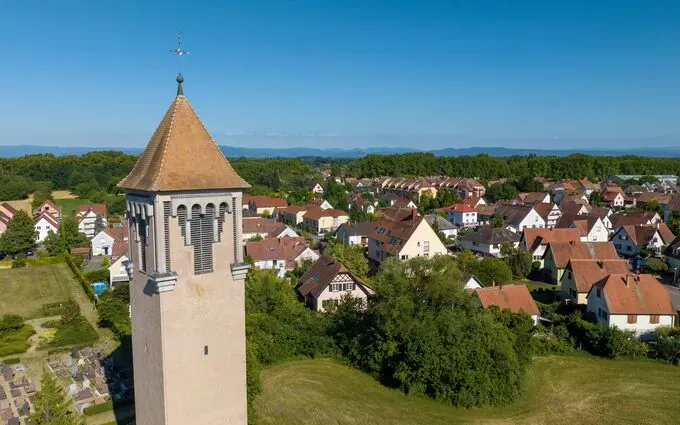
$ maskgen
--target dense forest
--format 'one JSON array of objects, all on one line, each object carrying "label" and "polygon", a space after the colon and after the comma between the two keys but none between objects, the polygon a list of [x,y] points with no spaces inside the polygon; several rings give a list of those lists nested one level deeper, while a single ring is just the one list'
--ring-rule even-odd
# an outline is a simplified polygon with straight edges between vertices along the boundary
[{"label": "dense forest", "polygon": [[[372,155],[352,160],[327,159],[314,157],[291,159],[266,159],[236,158],[230,160],[237,172],[253,186],[250,192],[254,194],[269,194],[285,192],[304,191],[310,182],[320,178],[319,169],[329,167],[336,174],[358,177],[447,175],[458,177],[475,177],[483,180],[540,176],[557,179],[586,177],[595,180],[614,174],[680,174],[680,158],[659,158],[628,156],[593,156],[577,154],[565,157],[531,155],[527,156],[493,157],[486,155],[450,157],[439,157],[429,153],[409,153],[390,155]],[[17,158],[0,158],[0,201],[25,198],[39,188],[68,189],[83,198],[102,199],[108,194],[117,194],[116,184],[132,169],[137,156],[108,151],[104,152],[93,152],[80,156],[57,156],[50,154],[29,155]]]}]

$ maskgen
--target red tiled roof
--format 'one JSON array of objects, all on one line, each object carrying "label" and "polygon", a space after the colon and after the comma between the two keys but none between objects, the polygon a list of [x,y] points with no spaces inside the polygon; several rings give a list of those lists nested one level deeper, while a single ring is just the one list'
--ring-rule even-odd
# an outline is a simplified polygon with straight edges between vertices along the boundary
[{"label": "red tiled roof", "polygon": [[253,219],[242,220],[242,230],[244,234],[249,233],[264,233],[268,234],[277,229],[285,225],[279,222],[274,219],[268,218],[253,218]]},{"label": "red tiled roof", "polygon": [[417,211],[413,209],[400,209],[389,216],[384,216],[379,220],[375,222],[375,226],[372,231],[368,234],[368,238],[381,242],[381,249],[386,252],[392,255],[396,255],[401,249],[411,236],[423,219],[422,217],[417,215]]},{"label": "red tiled roof", "polygon": [[483,197],[470,197],[462,200],[462,203],[473,208],[481,201],[483,201]]},{"label": "red tiled roof", "polygon": [[0,210],[4,209],[7,213],[9,213],[8,217],[10,217],[18,211],[13,207],[13,206],[6,202],[2,202],[1,204],[0,202]]},{"label": "red tiled roof", "polygon": [[54,227],[59,229],[59,224],[57,220],[56,220],[54,216],[47,212],[44,212],[35,218],[34,223],[37,224],[40,220],[44,219]]},{"label": "red tiled roof", "polygon": [[115,240],[119,240],[123,241],[129,237],[129,229],[127,224],[123,222],[123,225],[118,227],[108,228],[104,230],[105,232]]},{"label": "red tiled roof", "polygon": [[614,192],[608,191],[610,192],[606,192],[603,197],[602,197],[605,202],[613,202],[619,195],[624,196],[619,192]]},{"label": "red tiled roof", "polygon": [[280,214],[296,214],[303,211],[308,211],[313,208],[319,208],[318,206],[310,205],[292,205],[287,207],[281,208],[277,208],[277,212]]},{"label": "red tiled roof", "polygon": [[115,239],[113,244],[111,252],[111,256],[114,261],[123,256],[127,256],[129,249],[129,241],[119,239]]},{"label": "red tiled roof", "polygon": [[519,194],[519,198],[523,203],[528,204],[533,204],[538,203],[543,201],[548,194],[544,192],[529,192],[527,193],[521,193]]},{"label": "red tiled roof", "polygon": [[594,284],[609,274],[626,273],[629,271],[627,265],[622,259],[604,260],[580,259],[582,260],[570,260],[566,268],[567,270],[571,270],[578,293],[587,293]]},{"label": "red tiled roof", "polygon": [[665,223],[658,223],[658,225],[624,225],[619,228],[624,230],[629,236],[634,244],[639,247],[647,246],[654,237],[658,231],[660,237],[661,237],[664,244],[670,243],[675,237],[675,236]]},{"label": "red tiled roof", "polygon": [[525,241],[525,245],[528,247],[529,251],[533,251],[540,245],[546,245],[552,242],[559,242],[580,241],[580,235],[578,229],[572,228],[526,228],[524,230],[523,237]]},{"label": "red tiled roof", "polygon": [[[636,275],[632,274],[611,274],[592,286],[601,289],[610,314],[658,314],[671,315],[676,313],[672,305],[668,291],[654,276],[647,274]],[[587,297],[596,296],[592,290]]]},{"label": "red tiled roof", "polygon": [[334,217],[349,216],[345,211],[336,209],[328,209],[324,210],[319,207],[314,207],[306,213],[304,214],[303,218],[307,219],[318,220],[324,217]]},{"label": "red tiled roof", "polygon": [[478,211],[474,209],[474,208],[466,204],[462,203],[455,203],[443,209],[446,211],[451,211],[463,213],[473,213]]},{"label": "red tiled roof", "polygon": [[246,254],[257,261],[276,260],[280,260],[293,261],[308,248],[307,244],[304,238],[300,237],[285,237],[281,238],[272,238],[259,241],[250,241],[246,243]]},{"label": "red tiled roof", "polygon": [[303,297],[310,294],[317,298],[330,284],[337,275],[342,274],[346,274],[354,281],[358,288],[368,295],[370,291],[366,288],[367,286],[364,282],[346,269],[343,265],[333,258],[325,256],[321,256],[312,266],[300,279],[300,284],[298,287],[298,291]]},{"label": "red tiled roof", "polygon": [[555,204],[552,203],[548,203],[538,202],[533,204],[534,209],[546,222],[551,212],[553,211]]},{"label": "red tiled roof", "polygon": [[565,268],[569,261],[576,259],[596,259],[603,260],[619,258],[612,242],[572,242],[553,242],[549,243],[549,249],[551,250],[554,261],[558,268]]},{"label": "red tiled roof", "polygon": [[254,203],[256,208],[267,208],[271,207],[280,208],[287,207],[288,203],[286,199],[264,196],[243,196],[242,204],[247,204]]},{"label": "red tiled roof", "polygon": [[88,204],[83,204],[79,205],[78,209],[78,213],[86,213],[91,211],[98,215],[105,217],[108,215],[107,205],[99,203],[92,203]]},{"label": "red tiled roof", "polygon": [[475,291],[483,308],[487,309],[492,306],[496,306],[502,310],[508,309],[514,313],[518,313],[522,312],[531,315],[538,315],[540,312],[528,289],[525,285],[500,285],[491,287],[477,288]]}]

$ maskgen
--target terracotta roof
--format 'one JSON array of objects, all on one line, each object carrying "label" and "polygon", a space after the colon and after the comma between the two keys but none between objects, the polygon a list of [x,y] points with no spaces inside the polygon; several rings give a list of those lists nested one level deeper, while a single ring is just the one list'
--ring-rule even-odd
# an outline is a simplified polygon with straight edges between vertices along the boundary
[{"label": "terracotta roof", "polygon": [[417,211],[413,209],[399,209],[398,213],[388,217],[384,217],[375,222],[374,229],[368,234],[368,238],[381,242],[381,249],[389,254],[394,255],[400,252],[404,245],[409,239],[413,233],[423,220],[423,217],[417,215]]},{"label": "terracotta roof", "polygon": [[576,259],[596,259],[603,260],[619,258],[612,242],[577,242],[571,241],[569,242],[553,242],[549,243],[549,249],[551,250],[555,263],[558,268],[565,268],[569,261]]},{"label": "terracotta roof", "polygon": [[670,243],[675,237],[675,236],[665,223],[658,223],[658,225],[625,225],[620,227],[617,233],[622,229],[627,233],[631,240],[636,246],[641,247],[647,246],[655,236],[658,233],[664,244]]},{"label": "terracotta roof", "polygon": [[258,208],[264,208],[271,207],[280,208],[287,207],[288,203],[286,199],[266,196],[243,196],[243,204],[248,204],[252,203]]},{"label": "terracotta roof", "polygon": [[600,288],[604,297],[610,314],[667,314],[672,315],[676,314],[671,302],[670,296],[667,289],[653,276],[648,274],[611,274],[593,285],[588,297],[595,296],[593,289]]},{"label": "terracotta roof", "polygon": [[279,214],[296,214],[303,211],[308,211],[311,209],[315,208],[319,208],[318,206],[310,205],[292,205],[287,207],[281,208],[277,208],[278,215]]},{"label": "terracotta roof", "polygon": [[127,256],[129,248],[129,241],[119,240],[121,239],[116,239],[113,244],[111,252],[111,256],[114,261],[123,256]]},{"label": "terracotta roof", "polygon": [[269,234],[285,225],[271,218],[253,218],[253,219],[242,220],[242,231],[244,234],[248,233],[262,233]]},{"label": "terracotta roof", "polygon": [[410,205],[412,201],[408,199],[399,197],[401,198],[396,199],[392,206],[397,208],[408,207],[409,203]]},{"label": "terracotta roof", "polygon": [[319,206],[321,205],[326,201],[322,198],[320,198],[316,197],[309,200],[309,204],[312,205]]},{"label": "terracotta roof", "polygon": [[557,222],[555,226],[557,228],[570,228],[573,224],[579,232],[581,236],[587,236],[594,226],[599,222],[601,223],[601,219],[597,216],[595,216],[588,214],[577,215],[567,214],[563,214]]},{"label": "terracotta roof", "polygon": [[56,212],[60,211],[60,208],[52,201],[48,199],[47,199],[41,203],[39,207],[35,210],[36,212],[41,210],[46,206],[50,207],[51,209],[52,210]]},{"label": "terracotta roof", "polygon": [[110,228],[106,228],[104,231],[115,240],[126,241],[129,236],[129,228],[126,222],[125,222],[120,226]]},{"label": "terracotta roof", "polygon": [[294,260],[308,248],[307,244],[304,238],[300,237],[287,237],[264,239],[260,241],[250,241],[246,243],[246,254],[257,261],[276,260]]},{"label": "terracotta roof", "polygon": [[327,256],[321,256],[312,266],[300,279],[300,283],[297,290],[304,297],[309,294],[318,297],[330,284],[339,274],[344,274],[350,277],[361,291],[368,295],[372,292],[367,288],[368,286],[364,282],[349,271],[341,264],[336,260]]},{"label": "terracotta roof", "polygon": [[182,95],[178,95],[173,101],[131,172],[118,184],[120,188],[153,192],[164,191],[212,190],[223,189],[244,189],[250,187],[233,169],[198,117],[187,99]]},{"label": "terracotta roof", "polygon": [[612,214],[609,218],[613,229],[617,229],[625,225],[645,225],[650,224],[657,214],[658,213],[652,212],[633,212],[626,215],[616,214]]},{"label": "terracotta roof", "polygon": [[78,213],[87,213],[91,211],[98,215],[106,217],[108,213],[107,205],[100,203],[90,203],[88,204],[82,204],[78,206]]},{"label": "terracotta roof", "polygon": [[495,306],[502,310],[508,309],[514,313],[518,313],[522,312],[531,315],[539,315],[540,312],[528,289],[525,285],[500,285],[496,286],[474,289],[477,295],[483,308],[487,309],[492,306]]},{"label": "terracotta roof", "polygon": [[680,194],[675,194],[670,200],[666,206],[667,209],[672,211],[679,212],[680,212]]},{"label": "terracotta roof", "polygon": [[522,202],[526,204],[530,204],[541,203],[545,198],[548,193],[542,192],[530,192],[526,193],[520,193],[519,198]]},{"label": "terracotta roof", "polygon": [[403,208],[393,206],[380,210],[379,218],[382,220],[395,221],[400,221],[406,218],[414,213],[418,216],[417,210],[410,208]]},{"label": "terracotta roof", "polygon": [[484,197],[470,197],[462,200],[461,203],[462,203],[469,206],[474,208],[480,201],[482,201],[487,202],[482,198]]},{"label": "terracotta roof", "polygon": [[602,260],[582,259],[578,260],[574,260],[570,260],[566,268],[572,272],[576,288],[579,293],[587,293],[594,284],[603,278],[610,274],[628,273],[628,266],[622,259]]},{"label": "terracotta roof", "polygon": [[583,204],[574,202],[563,202],[560,204],[560,208],[563,214],[571,214],[576,215],[583,210],[588,211],[588,207]]},{"label": "terracotta roof", "polygon": [[635,195],[636,202],[643,204],[655,201],[662,205],[666,205],[671,201],[671,196],[665,193],[651,192],[643,192]]},{"label": "terracotta roof", "polygon": [[623,195],[619,192],[614,192],[608,191],[610,192],[606,192],[602,197],[604,202],[612,202],[618,198],[619,196],[623,198]]},{"label": "terracotta roof", "polygon": [[578,229],[572,228],[526,228],[524,231],[522,236],[529,251],[533,251],[540,245],[546,245],[552,242],[559,242],[580,241],[580,235]]},{"label": "terracotta roof", "polygon": [[461,240],[495,245],[504,243],[506,242],[513,243],[519,242],[520,238],[520,234],[504,228],[495,228],[488,226],[479,227],[476,231],[475,231],[462,236]]},{"label": "terracotta roof", "polygon": [[603,219],[610,216],[612,211],[610,208],[606,207],[592,207],[590,210],[589,214],[593,216],[597,216]]},{"label": "terracotta roof", "polygon": [[372,222],[367,222],[344,223],[339,226],[336,233],[342,228],[345,233],[349,236],[365,236],[373,230],[375,226],[375,222]]},{"label": "terracotta roof", "polygon": [[555,204],[551,203],[546,203],[538,202],[533,204],[534,209],[546,222],[551,212],[553,211]]},{"label": "terracotta roof", "polygon": [[44,212],[35,218],[34,223],[37,224],[40,220],[44,219],[54,227],[59,229],[59,224],[55,217],[51,214],[47,212]]},{"label": "terracotta roof", "polygon": [[3,203],[0,203],[0,212],[2,212],[1,210],[5,210],[8,214],[9,213],[8,217],[10,217],[18,211],[13,207],[13,206],[6,202],[1,202]]},{"label": "terracotta roof", "polygon": [[304,214],[303,218],[308,219],[317,220],[317,221],[323,217],[335,217],[348,216],[348,213],[342,210],[336,209],[327,209],[325,210],[319,207],[314,207]]},{"label": "terracotta roof", "polygon": [[472,207],[466,204],[462,203],[456,203],[444,208],[444,211],[450,211],[462,213],[476,213],[477,211]]}]

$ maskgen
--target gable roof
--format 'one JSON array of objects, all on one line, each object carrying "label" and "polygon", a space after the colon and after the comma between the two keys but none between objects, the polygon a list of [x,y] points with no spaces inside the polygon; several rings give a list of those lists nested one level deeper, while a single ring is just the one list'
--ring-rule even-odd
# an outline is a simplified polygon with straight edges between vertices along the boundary
[{"label": "gable roof", "polygon": [[580,236],[587,236],[596,224],[601,221],[600,217],[589,214],[575,215],[569,214],[565,214],[560,217],[555,226],[555,227],[560,228],[570,228],[573,223],[574,228],[578,229]]},{"label": "gable roof", "polygon": [[3,224],[8,224],[11,218],[6,215],[6,214],[1,211],[0,212],[0,222],[5,223]]},{"label": "gable roof", "polygon": [[340,274],[344,274],[348,276],[352,279],[359,289],[368,295],[371,293],[370,289],[367,289],[368,285],[344,267],[341,263],[334,259],[324,255],[319,258],[307,271],[300,279],[300,283],[297,289],[300,294],[304,297],[309,294],[318,297],[328,287],[335,277]]},{"label": "gable roof", "polygon": [[584,242],[570,241],[568,242],[551,242],[548,249],[551,251],[555,263],[558,268],[565,268],[570,260],[579,259],[596,259],[603,260],[619,258],[612,242]]},{"label": "gable roof", "polygon": [[653,192],[644,192],[638,194],[634,196],[638,203],[645,204],[643,203],[648,203],[653,201],[657,201],[661,205],[666,205],[671,201],[671,196],[665,193]]},{"label": "gable roof", "polygon": [[656,225],[625,225],[620,227],[617,233],[623,230],[628,234],[634,244],[639,247],[648,245],[657,233],[657,231],[664,244],[670,243],[675,237],[675,236],[665,223],[659,223]]},{"label": "gable roof", "polygon": [[588,212],[588,206],[584,204],[570,201],[571,202],[563,202],[560,204],[560,208],[563,214],[571,214],[576,215],[580,212]]},{"label": "gable roof", "polygon": [[90,203],[84,204],[79,205],[77,210],[78,214],[85,214],[91,211],[100,216],[106,217],[108,212],[107,205],[100,203]]},{"label": "gable roof", "polygon": [[283,260],[287,261],[294,260],[308,248],[307,244],[304,238],[300,237],[290,237],[286,236],[282,238],[276,238],[264,239],[260,241],[248,241],[246,244],[246,255],[250,256],[256,261],[279,260]]},{"label": "gable roof", "polygon": [[600,287],[604,297],[610,314],[657,314],[672,315],[677,314],[672,305],[670,296],[666,288],[653,276],[649,274],[610,274],[593,285],[587,297],[594,296],[592,290]]},{"label": "gable roof", "polygon": [[526,228],[523,233],[522,237],[529,251],[534,251],[540,245],[546,245],[552,242],[559,242],[580,241],[580,234],[577,228]]},{"label": "gable roof", "polygon": [[432,228],[436,222],[440,231],[446,230],[457,229],[454,225],[444,218],[437,214],[428,214],[424,216],[425,219]]},{"label": "gable roof", "polygon": [[544,192],[529,192],[525,193],[520,193],[518,197],[523,203],[528,204],[542,203],[547,195],[549,199],[548,193]]},{"label": "gable roof", "polygon": [[336,232],[340,232],[340,229],[343,229],[343,232],[349,236],[365,236],[369,234],[373,230],[375,226],[375,222],[366,221],[368,222],[343,223],[339,226]]},{"label": "gable roof", "polygon": [[680,235],[679,235],[671,242],[668,245],[664,250],[663,253],[666,256],[678,259],[680,259]]},{"label": "gable roof", "polygon": [[508,242],[513,244],[519,242],[520,238],[519,234],[504,228],[495,228],[488,226],[479,227],[475,232],[472,232],[461,237],[461,240],[494,245]]},{"label": "gable roof", "polygon": [[262,233],[269,234],[274,231],[278,229],[282,226],[282,223],[276,221],[275,219],[257,217],[259,218],[248,219],[242,221],[242,230],[243,234],[258,233]]},{"label": "gable roof", "polygon": [[[551,203],[552,202],[548,203],[538,202],[533,204],[533,208],[543,219],[547,221],[548,218],[555,208],[555,204]],[[561,213],[558,208],[557,210],[561,215]]]},{"label": "gable roof", "polygon": [[398,197],[400,198],[396,199],[392,206],[397,208],[408,207],[412,204],[412,200],[401,197]]},{"label": "gable roof", "polygon": [[156,192],[173,191],[231,189],[243,189],[251,187],[234,170],[201,121],[184,95],[178,94],[171,104],[166,113],[131,172],[117,186],[126,189]]},{"label": "gable roof", "polygon": [[46,221],[53,227],[55,228],[59,228],[59,224],[55,217],[51,214],[47,212],[44,212],[35,218],[34,223],[36,224],[42,220],[44,219]]},{"label": "gable roof", "polygon": [[295,215],[301,212],[305,212],[315,208],[320,209],[320,207],[312,205],[292,205],[290,206],[281,208],[277,208],[277,213],[282,215],[289,214]]},{"label": "gable roof", "polygon": [[666,206],[666,209],[671,211],[680,212],[680,193],[673,195],[673,196],[670,200]]},{"label": "gable roof", "polygon": [[628,267],[624,260],[618,259],[604,260],[582,259],[574,259],[570,260],[566,268],[572,271],[572,278],[579,293],[587,293],[594,284],[609,274],[628,273]]},{"label": "gable roof", "polygon": [[3,209],[5,211],[9,214],[6,214],[10,219],[12,215],[16,214],[17,210],[10,204],[7,202],[3,202],[1,203],[0,204],[0,212],[1,214]]},{"label": "gable roof", "polygon": [[492,306],[496,306],[501,310],[508,309],[514,313],[518,313],[522,312],[531,315],[538,315],[540,312],[528,289],[525,285],[501,285],[489,287],[479,288],[474,290],[477,295],[483,308],[487,309]]},{"label": "gable roof", "polygon": [[258,208],[262,208],[273,207],[278,208],[287,207],[288,203],[286,199],[266,196],[254,196],[244,195],[242,202],[244,204],[254,204]]},{"label": "gable roof", "polygon": [[314,207],[304,214],[303,218],[308,219],[317,220],[317,221],[323,217],[333,217],[335,218],[349,215],[346,212],[342,210],[330,208],[325,210],[319,207]]},{"label": "gable roof", "polygon": [[392,255],[399,253],[404,245],[410,238],[414,232],[423,221],[423,217],[417,215],[417,211],[413,209],[396,209],[390,216],[384,216],[379,220],[375,222],[374,228],[368,235],[369,238],[382,242],[381,247],[382,250]]},{"label": "gable roof", "polygon": [[477,211],[472,207],[464,203],[456,203],[444,208],[444,211],[448,211],[462,213],[476,213]]},{"label": "gable roof", "polygon": [[129,228],[125,219],[121,226],[114,227],[105,229],[104,232],[110,236],[114,239],[114,241],[118,240],[127,242],[127,238],[129,237]]},{"label": "gable roof", "polygon": [[617,214],[613,214],[609,217],[612,224],[612,229],[617,229],[625,225],[643,225],[650,224],[652,220],[656,217],[657,213],[653,212],[632,212],[625,215]]},{"label": "gable roof", "polygon": [[496,208],[495,215],[502,215],[506,224],[512,225],[516,227],[524,220],[533,209],[533,206],[513,205],[501,205]]},{"label": "gable roof", "polygon": [[478,204],[481,202],[485,204],[486,204],[486,201],[482,198],[484,197],[467,197],[469,198],[465,198],[460,202],[462,203],[469,206],[474,208]]}]

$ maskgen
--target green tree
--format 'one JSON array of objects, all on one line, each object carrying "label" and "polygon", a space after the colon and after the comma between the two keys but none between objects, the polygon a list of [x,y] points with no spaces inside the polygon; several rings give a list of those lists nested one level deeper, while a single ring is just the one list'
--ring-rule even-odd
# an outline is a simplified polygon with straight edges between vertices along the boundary
[{"label": "green tree", "polygon": [[94,234],[96,235],[102,231],[106,229],[106,227],[104,224],[103,219],[101,215],[97,215],[95,219],[94,226]]},{"label": "green tree", "polygon": [[7,228],[4,233],[0,236],[0,250],[8,253],[13,254],[34,248],[36,244],[35,240],[37,235],[33,221],[26,211],[21,210],[16,212],[8,223]]},{"label": "green tree", "polygon": [[496,228],[503,228],[505,227],[504,216],[501,214],[497,214],[495,215],[494,215],[490,222],[491,227]]},{"label": "green tree", "polygon": [[39,207],[44,201],[49,200],[53,201],[52,190],[52,182],[48,181],[42,181],[40,182],[36,182],[33,194],[32,203],[32,208],[35,209]]},{"label": "green tree", "polygon": [[487,257],[477,262],[473,274],[483,283],[487,286],[497,285],[512,280],[512,272],[509,266],[503,259],[490,257]]},{"label": "green tree", "polygon": [[521,278],[526,277],[532,270],[532,257],[527,251],[520,249],[514,248],[512,244],[505,242],[507,243],[502,244],[500,252],[504,260],[510,268],[514,277]]},{"label": "green tree", "polygon": [[88,243],[87,237],[79,231],[78,222],[74,214],[62,216],[59,232],[65,248],[70,252],[71,249],[75,247],[84,246]]},{"label": "green tree", "polygon": [[30,416],[31,425],[79,425],[83,424],[82,419],[73,413],[70,408],[70,403],[61,387],[57,382],[53,374],[46,370],[44,370],[41,380],[41,389],[37,392],[33,402],[34,411]]},{"label": "green tree", "polygon": [[326,183],[324,190],[323,196],[334,208],[346,211],[348,210],[347,193],[346,189],[342,184],[338,183],[333,179],[329,179]]},{"label": "green tree", "polygon": [[661,206],[658,201],[654,200],[644,204],[641,208],[646,211],[650,211],[654,212],[661,213],[663,210]]},{"label": "green tree", "polygon": [[70,299],[64,303],[62,309],[61,322],[62,326],[74,326],[80,324],[84,319],[80,312],[80,306],[72,299]]},{"label": "green tree", "polygon": [[602,197],[600,193],[596,191],[593,191],[589,197],[589,204],[595,207],[600,207],[604,205],[604,202]]},{"label": "green tree", "polygon": [[501,200],[512,200],[518,198],[519,192],[515,186],[510,183],[506,182],[507,183],[497,183],[490,185],[484,196],[489,199],[492,203]]},{"label": "green tree", "polygon": [[680,212],[673,211],[666,221],[666,223],[671,230],[675,235],[680,235]]},{"label": "green tree", "polygon": [[47,235],[43,242],[43,246],[50,256],[57,255],[61,253],[65,252],[65,247],[63,239],[58,234],[51,230],[49,230]]},{"label": "green tree", "polygon": [[364,253],[363,247],[359,246],[350,246],[338,243],[332,245],[329,255],[337,260],[346,267],[349,271],[362,278],[368,276],[369,266],[368,261]]}]

